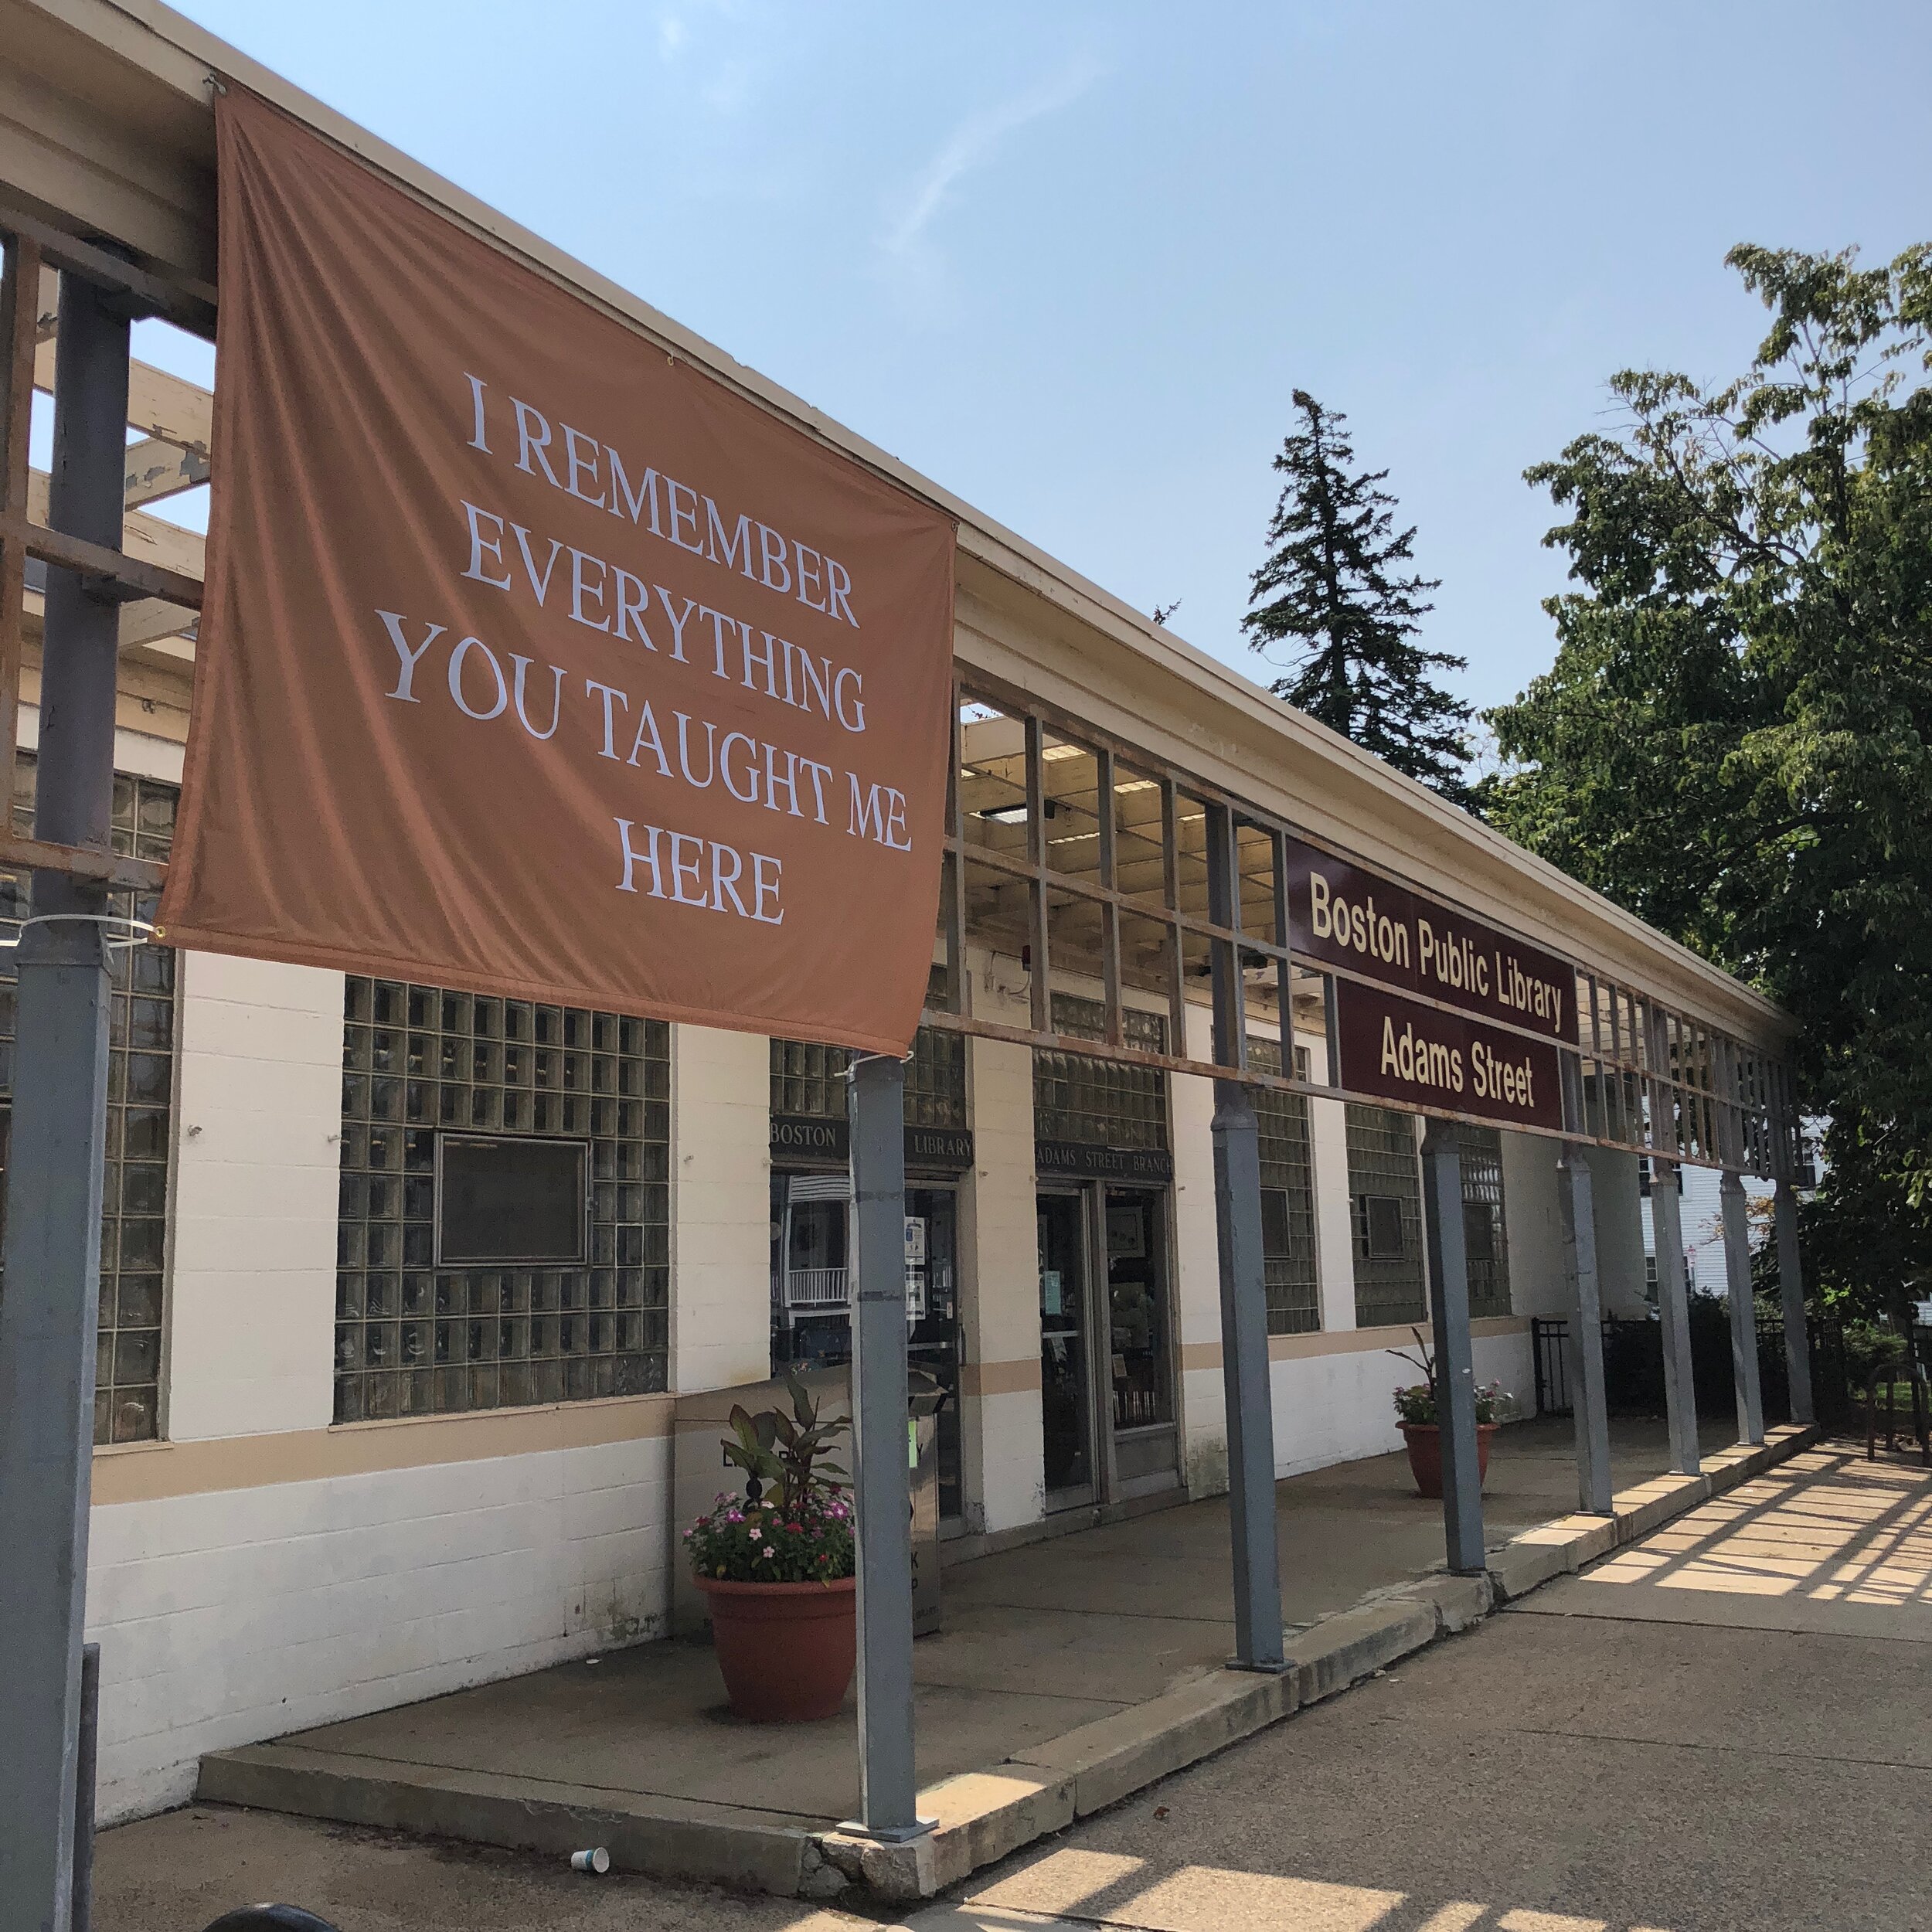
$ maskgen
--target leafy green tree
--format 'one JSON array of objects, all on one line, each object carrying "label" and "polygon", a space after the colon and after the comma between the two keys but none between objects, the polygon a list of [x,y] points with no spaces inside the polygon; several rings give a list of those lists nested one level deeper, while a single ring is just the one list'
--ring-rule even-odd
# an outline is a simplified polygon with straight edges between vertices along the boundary
[{"label": "leafy green tree", "polygon": [[1409,775],[1461,801],[1471,708],[1429,679],[1432,672],[1465,668],[1465,659],[1423,649],[1414,639],[1439,583],[1409,572],[1415,529],[1393,532],[1393,498],[1379,488],[1389,472],[1356,473],[1345,417],[1298,389],[1292,399],[1302,425],[1287,436],[1272,466],[1287,478],[1267,531],[1268,558],[1253,577],[1250,610],[1242,621],[1252,648],[1265,654],[1287,645],[1294,655],[1271,690]]},{"label": "leafy green tree", "polygon": [[1570,514],[1545,540],[1570,553],[1573,590],[1548,602],[1560,645],[1553,668],[1490,717],[1505,765],[1478,787],[1478,808],[1502,829],[1784,1003],[1804,1026],[1796,1052],[1804,1104],[1828,1118],[1827,1180],[1804,1219],[1811,1267],[1829,1291],[1889,1311],[1932,1277],[1932,248],[1914,247],[1883,267],[1860,269],[1855,250],[1816,255],[1740,246],[1726,258],[1770,313],[1770,329],[1743,375],[1708,391],[1681,374],[1626,371],[1611,383],[1625,420],[1615,431],[1584,435],[1526,474]]}]

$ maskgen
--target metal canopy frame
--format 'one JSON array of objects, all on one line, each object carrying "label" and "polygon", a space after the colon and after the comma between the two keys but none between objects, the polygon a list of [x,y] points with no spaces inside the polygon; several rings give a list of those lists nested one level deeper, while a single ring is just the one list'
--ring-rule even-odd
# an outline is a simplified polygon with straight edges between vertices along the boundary
[{"label": "metal canopy frame", "polygon": [[[974,673],[956,685],[938,952],[944,964],[944,1000],[926,1011],[927,1025],[1037,1047],[1492,1128],[1492,1117],[1352,1090],[1334,1080],[1335,988],[1343,979],[1381,988],[1372,977],[1303,955],[1292,944],[1287,900],[1286,841],[1291,838],[1359,865],[1353,854],[995,679]],[[1800,1125],[1786,1066],[1696,1016],[1587,968],[1576,967],[1579,1045],[1563,1045],[1565,1120],[1560,1129],[1519,1124],[1512,1131],[1694,1165],[1788,1178],[1799,1172]],[[1249,1026],[1226,1031],[1230,1048],[1189,1053],[1187,1013],[1220,978],[1243,985],[1248,1023],[1326,1037],[1332,1048],[1326,1082],[1262,1069],[1249,1051]],[[1021,962],[1027,975],[1031,1023],[1018,1026],[974,1012],[968,954],[975,944]],[[1107,1012],[1104,1039],[1074,1038],[1056,1027],[1051,1004],[1056,975],[1088,981]],[[1156,1054],[1127,1045],[1123,1018],[1132,991],[1166,1013],[1171,1050]],[[1218,813],[1228,815],[1235,877],[1219,920],[1210,872],[1209,825]],[[1485,1024],[1547,1046],[1549,1036],[1488,1015]],[[1464,1009],[1406,988],[1403,999],[1450,1014]],[[1400,881],[1447,905],[1426,883]]]}]

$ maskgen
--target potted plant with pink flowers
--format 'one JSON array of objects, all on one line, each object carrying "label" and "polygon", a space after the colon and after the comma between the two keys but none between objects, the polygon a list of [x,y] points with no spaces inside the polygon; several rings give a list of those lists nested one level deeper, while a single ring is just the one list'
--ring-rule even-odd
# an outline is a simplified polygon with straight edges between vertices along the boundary
[{"label": "potted plant with pink flowers", "polygon": [[849,1417],[821,1418],[817,1404],[795,1376],[787,1376],[791,1413],[777,1407],[752,1415],[740,1405],[731,1410],[725,1458],[747,1473],[743,1495],[723,1494],[684,1535],[696,1586],[707,1597],[716,1652],[733,1713],[752,1723],[799,1722],[831,1716],[840,1709],[855,1665],[854,1517],[844,1470],[828,1458],[833,1441]]},{"label": "potted plant with pink flowers", "polygon": [[[1438,1395],[1440,1383],[1436,1360],[1418,1328],[1412,1330],[1420,1353],[1390,1349],[1389,1354],[1423,1370],[1422,1383],[1396,1388],[1393,1401],[1419,1495],[1439,1500],[1444,1494]],[[1475,1389],[1478,1482],[1485,1481],[1492,1439],[1513,1400],[1498,1381]]]}]

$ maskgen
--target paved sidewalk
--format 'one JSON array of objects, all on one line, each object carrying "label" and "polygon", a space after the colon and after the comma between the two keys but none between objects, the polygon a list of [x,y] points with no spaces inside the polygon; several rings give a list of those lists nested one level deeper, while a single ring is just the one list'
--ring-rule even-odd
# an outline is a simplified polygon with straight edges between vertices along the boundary
[{"label": "paved sidewalk", "polygon": [[[657,1804],[680,1821],[721,1831],[821,1830],[855,1814],[859,1798],[852,1704],[837,1719],[781,1729],[740,1724],[730,1713],[708,1645],[656,1642],[277,1740],[273,1754],[229,1753],[212,1765],[204,1788],[236,1802],[284,1804],[293,1776],[309,1776],[315,1794],[287,1806],[366,1822],[401,1821],[471,1836],[461,1800],[474,1798]],[[1036,1543],[946,1570],[944,1628],[916,1645],[917,1723],[921,1786],[996,1765],[1219,1671],[1233,1646],[1227,1504],[1218,1498]],[[1399,1454],[1339,1465],[1277,1485],[1284,1619],[1291,1632],[1440,1566],[1444,1553],[1440,1505],[1419,1498]],[[1541,1420],[1512,1427],[1497,1438],[1485,1501],[1485,1532],[1492,1546],[1576,1506],[1571,1425]],[[1657,1474],[1668,1460],[1662,1423],[1617,1424],[1612,1466],[1619,1488]],[[432,1809],[404,1812],[335,1802],[343,1781],[372,1777],[440,1793]],[[760,1883],[767,1852],[746,1836],[742,1851],[658,1868]],[[1712,1448],[1728,1439],[1721,1423],[1708,1431]]]},{"label": "paved sidewalk", "polygon": [[[892,1922],[927,1932],[1022,1932],[1043,1926],[1158,1932],[1904,1932],[1926,1923],[1932,1863],[1923,1827],[1932,1798],[1932,1474],[1902,1457],[1869,1464],[1843,1444],[1806,1454],[1429,1651],[969,1880],[955,1898]],[[196,1932],[239,1898],[304,1900],[349,1932],[862,1932],[886,1918],[631,1878],[577,1879],[562,1862],[266,1815],[201,1806],[103,1835],[96,1932]]]},{"label": "paved sidewalk", "polygon": [[[649,1923],[707,1923],[699,1896],[645,1879],[614,1879],[587,1891],[554,1855],[535,1858],[211,1807],[123,1828],[103,1838],[101,1931],[199,1927],[220,1904],[272,1893],[326,1901],[354,1928],[540,1924],[589,1928],[631,1923],[640,1900],[653,1900]],[[1225,1503],[1216,1502],[1022,1550],[950,1572],[951,1633],[918,1647],[928,1692],[968,1689],[975,1670],[1002,1669],[1015,1709],[1078,1701],[1024,1679],[1057,1655],[1077,1670],[1085,1702],[1114,1711],[1179,1682],[1225,1684],[1226,1570]],[[630,1748],[627,1763],[685,1803],[708,1777],[726,1793],[780,1789],[832,1818],[842,1794],[797,1777],[801,1741],[812,1776],[834,1775],[852,1751],[849,1723],[817,1727],[818,1738],[734,1727],[722,1716],[709,1654],[694,1647],[651,1646],[611,1662],[658,1668],[668,1652],[696,1686],[692,1730],[668,1744],[661,1730],[631,1746],[624,1732],[636,1713],[619,1673],[582,1665],[386,1715],[366,1725],[410,1725],[430,1760],[466,1736],[524,1764],[547,1752]],[[1381,1458],[1281,1485],[1287,1614],[1298,1626],[1423,1574],[1440,1560],[1439,1510],[1409,1494],[1395,1459]],[[1561,1512],[1574,1498],[1566,1427],[1535,1424],[1508,1432],[1492,1468],[1488,1518],[1492,1543]],[[1662,1463],[1661,1430],[1619,1430],[1617,1481],[1641,1480]],[[744,1925],[792,1924],[799,1908],[765,1902],[743,1908]],[[733,1787],[718,1757],[732,1751],[743,1784]],[[932,1777],[930,1733],[922,1768]]]},{"label": "paved sidewalk", "polygon": [[1579,1575],[1557,1580],[1455,1643],[1417,1655],[1369,1684],[1174,1777],[967,1885],[963,1903],[930,1908],[905,1921],[921,1932],[1019,1932],[1022,1927],[1131,1927],[1158,1932],[1900,1932],[1932,1920],[1932,1477],[1903,1455],[1868,1465],[1858,1449],[1837,1444],[1732,1491]]}]

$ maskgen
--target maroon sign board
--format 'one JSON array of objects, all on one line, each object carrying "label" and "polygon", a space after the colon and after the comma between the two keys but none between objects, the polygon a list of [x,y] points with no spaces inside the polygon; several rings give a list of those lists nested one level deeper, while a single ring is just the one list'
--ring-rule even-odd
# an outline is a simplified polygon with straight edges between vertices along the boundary
[{"label": "maroon sign board", "polygon": [[1563,1129],[1560,1052],[1557,1046],[1352,980],[1335,980],[1341,1085],[1352,1092],[1379,1097],[1403,1106],[1443,1110],[1494,1121],[1501,1125]]},{"label": "maroon sign board", "polygon": [[1335,978],[1339,1064],[1333,1076],[1342,1087],[1411,1107],[1441,1109],[1513,1126],[1563,1128],[1560,1046],[1577,1043],[1576,971],[1567,961],[1368,870],[1290,838],[1286,852],[1291,946],[1304,957],[1362,976]]},{"label": "maroon sign board", "polygon": [[1420,995],[1573,1045],[1577,1041],[1574,969],[1570,963],[1366,870],[1291,838],[1286,852],[1291,945],[1311,961],[1347,968],[1395,988]]}]

